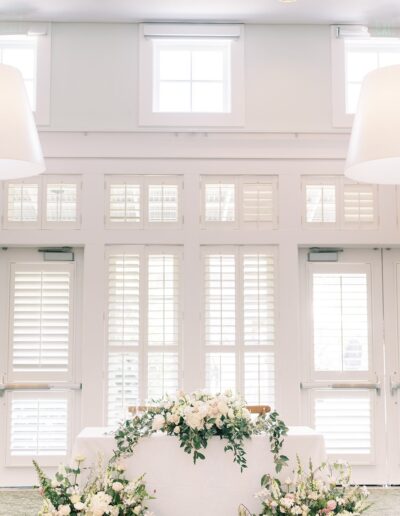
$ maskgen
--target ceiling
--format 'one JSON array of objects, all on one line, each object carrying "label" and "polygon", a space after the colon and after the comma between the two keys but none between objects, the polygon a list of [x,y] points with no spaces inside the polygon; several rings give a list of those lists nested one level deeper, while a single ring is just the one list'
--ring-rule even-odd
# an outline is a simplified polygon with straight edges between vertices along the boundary
[{"label": "ceiling", "polygon": [[95,22],[174,21],[192,20],[197,21],[240,21],[250,23],[268,23],[321,24],[344,23],[360,23],[372,26],[400,26],[400,0],[298,0],[293,3],[283,3],[279,0],[0,0],[0,20],[17,20]]}]

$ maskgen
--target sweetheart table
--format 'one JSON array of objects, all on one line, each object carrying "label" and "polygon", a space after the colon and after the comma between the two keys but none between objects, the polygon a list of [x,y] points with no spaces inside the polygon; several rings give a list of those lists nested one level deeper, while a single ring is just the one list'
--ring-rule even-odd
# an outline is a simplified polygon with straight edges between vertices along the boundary
[{"label": "sweetheart table", "polygon": [[[241,473],[238,465],[232,461],[232,452],[224,452],[224,442],[217,438],[211,439],[205,452],[206,460],[200,460],[194,465],[191,457],[180,448],[178,439],[161,433],[141,439],[135,449],[134,454],[125,460],[128,479],[133,479],[145,473],[148,491],[157,498],[148,505],[156,516],[237,516],[239,504],[244,504],[253,514],[260,510],[260,505],[253,495],[260,490],[260,481],[263,474],[274,472],[273,458],[270,451],[268,437],[264,435],[253,436],[245,445],[248,468]],[[326,459],[324,437],[309,427],[290,427],[282,452],[290,458],[289,467],[285,467],[281,476],[284,479],[290,475],[297,454],[306,466],[310,458],[316,467]],[[82,430],[75,440],[73,455],[85,455],[85,466],[93,465],[100,454],[106,461],[110,458],[115,447],[115,441],[108,428],[88,428]]]}]

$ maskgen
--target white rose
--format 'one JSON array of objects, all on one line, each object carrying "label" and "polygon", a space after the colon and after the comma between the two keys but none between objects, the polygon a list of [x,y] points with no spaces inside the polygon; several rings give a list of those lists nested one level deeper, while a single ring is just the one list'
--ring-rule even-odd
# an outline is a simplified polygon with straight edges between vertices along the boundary
[{"label": "white rose", "polygon": [[229,419],[234,419],[235,415],[234,416],[234,411],[231,409],[229,409],[228,411],[228,415],[227,413]]},{"label": "white rose", "polygon": [[83,503],[79,501],[80,502],[78,502],[74,504],[74,508],[78,511],[79,511],[83,510],[85,506],[84,503]]},{"label": "white rose", "polygon": [[179,428],[181,427],[177,426],[174,428],[174,433],[177,434],[179,434],[181,429]]},{"label": "white rose", "polygon": [[218,410],[222,415],[226,415],[228,412],[228,407],[226,403],[222,401],[221,400],[218,404]]},{"label": "white rose", "polygon": [[142,512],[142,507],[143,506],[139,505],[135,507],[133,511],[136,515],[140,514],[141,510]]},{"label": "white rose", "polygon": [[71,512],[69,505],[61,505],[59,506],[58,507],[58,515],[61,516],[68,516]]},{"label": "white rose", "polygon": [[157,414],[154,418],[153,420],[152,429],[156,431],[161,430],[165,423],[165,419],[163,415],[159,414]]},{"label": "white rose", "polygon": [[117,481],[112,484],[112,489],[116,492],[120,492],[124,487],[122,483]]},{"label": "white rose", "polygon": [[70,497],[70,500],[73,505],[74,504],[79,502],[80,500],[80,496],[76,494],[75,494]]}]

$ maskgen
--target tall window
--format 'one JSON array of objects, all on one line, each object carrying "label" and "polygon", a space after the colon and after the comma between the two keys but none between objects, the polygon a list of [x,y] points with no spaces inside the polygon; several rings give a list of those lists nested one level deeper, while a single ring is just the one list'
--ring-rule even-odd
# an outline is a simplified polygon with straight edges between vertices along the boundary
[{"label": "tall window", "polygon": [[238,391],[244,395],[248,403],[265,403],[274,404],[275,381],[274,376],[275,317],[275,257],[273,248],[245,246],[215,248],[204,246],[203,251],[204,283],[204,339],[206,374],[206,386],[209,390],[217,392],[223,389],[230,388]]},{"label": "tall window", "polygon": [[168,392],[174,395],[180,384],[180,345],[181,333],[180,268],[181,254],[178,247],[128,246],[108,249],[108,307],[107,328],[108,350],[108,424],[114,424],[125,415],[128,406],[150,401],[161,397]]}]

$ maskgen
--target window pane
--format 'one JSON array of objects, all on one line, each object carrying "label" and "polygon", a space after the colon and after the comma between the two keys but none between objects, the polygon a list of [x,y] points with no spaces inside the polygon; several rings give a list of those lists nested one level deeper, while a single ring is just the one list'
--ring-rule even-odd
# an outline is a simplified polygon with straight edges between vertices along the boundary
[{"label": "window pane", "polygon": [[382,67],[395,65],[400,64],[400,46],[398,51],[386,52],[380,52],[379,55],[379,66]]},{"label": "window pane", "polygon": [[190,82],[160,82],[159,87],[158,111],[163,112],[179,113],[180,112],[191,112],[191,89]]},{"label": "window pane", "polygon": [[137,353],[123,353],[109,352],[108,371],[108,425],[116,424],[121,420],[127,417],[127,410],[129,406],[133,406],[139,404],[139,365]]},{"label": "window pane", "polygon": [[267,404],[273,407],[275,403],[274,399],[275,395],[275,383],[274,360],[274,353],[245,353],[244,375],[245,389],[245,399],[248,404]]},{"label": "window pane", "polygon": [[24,79],[33,79],[35,75],[35,52],[33,48],[4,48],[2,53],[3,57],[3,64],[11,65],[18,69],[21,73]]},{"label": "window pane", "polygon": [[274,194],[273,185],[270,183],[244,183],[242,192],[243,200],[243,218],[244,222],[273,222],[274,218]]},{"label": "window pane", "polygon": [[167,394],[175,395],[179,387],[178,374],[179,376],[178,357],[178,353],[152,353],[154,352],[148,354],[148,401],[156,400],[161,398]]},{"label": "window pane", "polygon": [[224,100],[223,85],[222,83],[208,82],[193,82],[192,89],[192,112],[215,113],[226,111],[224,107]]},{"label": "window pane", "polygon": [[10,183],[8,186],[8,195],[7,218],[8,222],[36,222],[38,219],[38,202],[39,186],[38,184]]},{"label": "window pane", "polygon": [[306,207],[307,213],[306,215],[308,223],[332,223],[336,222],[336,189],[335,185],[306,185]]},{"label": "window pane", "polygon": [[149,222],[178,222],[178,185],[150,185],[149,187],[148,214]]},{"label": "window pane", "polygon": [[231,389],[234,393],[236,390],[236,376],[235,353],[206,353],[206,387],[207,391],[213,394],[223,392],[228,389]]},{"label": "window pane", "polygon": [[378,67],[378,55],[376,51],[366,51],[362,52],[350,51],[347,54],[346,79],[350,82],[359,82],[361,83],[367,74]]},{"label": "window pane", "polygon": [[177,345],[179,341],[179,323],[178,319],[179,315],[179,275],[177,259],[175,255],[159,255],[155,254],[148,257],[148,345]]},{"label": "window pane", "polygon": [[235,184],[224,184],[205,184],[205,218],[207,222],[233,222],[235,219]]},{"label": "window pane", "polygon": [[192,80],[197,81],[222,81],[224,78],[224,55],[223,50],[201,50],[197,51],[195,50],[192,54]]},{"label": "window pane", "polygon": [[161,81],[178,81],[185,80],[189,81],[191,78],[191,52],[187,50],[160,50],[159,55],[159,77]]},{"label": "window pane", "polygon": [[235,345],[236,319],[236,310],[235,305],[236,301],[235,260],[235,255],[209,255],[205,257],[205,305],[206,345]]},{"label": "window pane", "polygon": [[367,277],[366,273],[358,274],[328,273],[324,274],[317,273],[313,275],[313,302],[314,354],[315,370],[320,371],[368,371],[368,352],[369,338],[368,315],[368,292]]},{"label": "window pane", "polygon": [[47,184],[47,195],[46,216],[47,222],[75,222],[77,218],[77,184]]},{"label": "window pane", "polygon": [[111,222],[132,223],[136,223],[140,222],[140,185],[122,184],[111,184],[109,191],[109,217]]},{"label": "window pane", "polygon": [[350,83],[347,85],[346,96],[346,112],[349,113],[356,113],[361,89],[361,83]]}]

